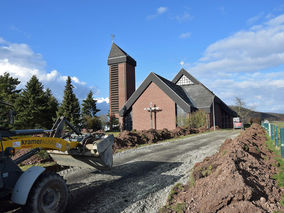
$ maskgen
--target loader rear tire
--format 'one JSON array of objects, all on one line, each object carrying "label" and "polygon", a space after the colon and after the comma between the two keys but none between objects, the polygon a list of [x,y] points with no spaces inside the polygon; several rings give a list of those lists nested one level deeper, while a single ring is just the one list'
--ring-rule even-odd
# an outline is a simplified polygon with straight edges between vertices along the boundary
[{"label": "loader rear tire", "polygon": [[56,173],[52,173],[46,172],[41,175],[35,183],[32,188],[29,195],[27,203],[25,207],[25,212],[42,213],[60,213],[65,211],[68,202],[69,192],[66,184],[64,179]]}]

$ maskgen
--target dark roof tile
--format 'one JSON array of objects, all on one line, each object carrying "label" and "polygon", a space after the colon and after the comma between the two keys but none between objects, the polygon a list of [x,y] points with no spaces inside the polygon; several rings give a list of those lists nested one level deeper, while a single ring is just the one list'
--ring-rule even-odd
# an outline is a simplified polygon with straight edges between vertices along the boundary
[{"label": "dark roof tile", "polygon": [[136,66],[136,61],[124,51],[117,45],[114,43],[113,42],[108,58],[108,65],[121,63],[126,62],[134,66]]}]

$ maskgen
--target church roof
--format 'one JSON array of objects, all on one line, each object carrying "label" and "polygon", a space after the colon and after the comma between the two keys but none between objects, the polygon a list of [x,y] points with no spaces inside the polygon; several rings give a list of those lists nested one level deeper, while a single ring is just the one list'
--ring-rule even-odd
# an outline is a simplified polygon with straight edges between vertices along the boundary
[{"label": "church roof", "polygon": [[200,82],[190,74],[183,68],[177,73],[177,74],[172,81],[172,82],[176,84],[180,78],[184,75],[189,79],[195,84],[200,84]]},{"label": "church roof", "polygon": [[194,106],[194,105],[191,99],[190,98],[184,91],[181,87],[168,80],[157,74],[154,74],[158,77],[169,87],[178,95],[186,102],[188,103],[192,106]]},{"label": "church roof", "polygon": [[130,64],[134,66],[136,66],[136,61],[123,50],[117,45],[113,42],[108,58],[108,65],[121,63],[125,62]]},{"label": "church roof", "polygon": [[172,81],[175,85],[183,76],[186,76],[192,83],[193,84],[181,85],[180,85],[183,89],[190,97],[196,107],[202,109],[210,108],[213,102],[213,100],[215,96],[216,95],[205,86],[190,74],[184,69],[182,68],[174,78]]},{"label": "church roof", "polygon": [[193,107],[194,108],[195,108],[192,102],[181,87],[166,79],[152,72],[148,75],[148,76],[143,82],[140,86],[131,96],[127,101],[123,107],[119,112],[120,116],[123,116],[132,106],[136,101],[152,82],[154,83],[162,90],[177,104],[186,112],[191,112]]},{"label": "church roof", "polygon": [[195,78],[184,69],[182,68],[172,81],[176,85],[183,76],[184,76],[189,79],[190,83],[191,84],[180,85],[180,86],[188,96],[189,96],[193,103],[196,108],[206,110],[204,111],[210,112],[210,109],[214,100],[221,105],[222,108],[229,113],[235,115],[235,112],[232,110],[219,98],[210,90],[204,85]]}]

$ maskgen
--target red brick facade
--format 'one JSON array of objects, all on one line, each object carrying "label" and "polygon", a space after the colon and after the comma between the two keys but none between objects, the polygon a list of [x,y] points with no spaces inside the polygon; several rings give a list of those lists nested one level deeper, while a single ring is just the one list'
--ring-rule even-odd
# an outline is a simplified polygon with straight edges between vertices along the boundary
[{"label": "red brick facade", "polygon": [[[120,63],[116,66],[118,66],[118,103],[117,110],[113,111],[112,110],[110,106],[110,113],[116,117],[119,118],[118,112],[124,105],[128,99],[133,93],[135,90],[135,67],[132,65],[125,63]],[[112,76],[111,75],[111,66],[109,66],[110,80],[110,102],[112,102],[112,94],[111,87],[113,86],[111,80]]]},{"label": "red brick facade", "polygon": [[141,95],[133,105],[132,109],[133,129],[140,130],[150,129],[151,127],[150,113],[143,109],[149,107],[151,101],[153,106],[155,105],[162,110],[156,113],[156,120],[153,112],[153,128],[155,128],[155,121],[156,123],[156,129],[161,129],[166,128],[171,130],[176,128],[176,121],[175,102],[166,94],[154,83],[152,82],[147,88]]}]

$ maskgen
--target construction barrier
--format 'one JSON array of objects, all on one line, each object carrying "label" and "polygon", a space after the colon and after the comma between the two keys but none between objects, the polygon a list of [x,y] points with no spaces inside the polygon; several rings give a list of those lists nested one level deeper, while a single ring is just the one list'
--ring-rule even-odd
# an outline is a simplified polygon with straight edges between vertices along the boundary
[{"label": "construction barrier", "polygon": [[276,125],[275,126],[275,133],[274,131],[275,135],[274,133],[275,137],[275,145],[278,146],[278,129]]},{"label": "construction barrier", "polygon": [[280,136],[281,150],[281,157],[284,158],[284,128],[280,128]]},{"label": "construction barrier", "polygon": [[[278,128],[276,125],[269,123],[262,123],[261,126],[265,129],[266,133],[270,136],[272,141],[274,141],[276,146],[279,146],[280,144],[281,150],[281,157],[284,158],[284,128]],[[279,132],[278,130],[279,129]]]},{"label": "construction barrier", "polygon": [[274,138],[274,126],[275,125],[271,124],[271,139],[273,142]]}]

